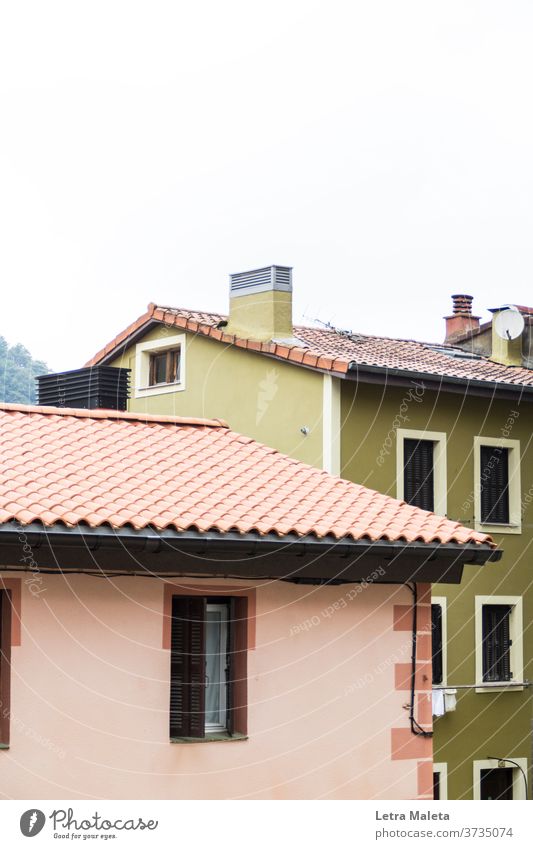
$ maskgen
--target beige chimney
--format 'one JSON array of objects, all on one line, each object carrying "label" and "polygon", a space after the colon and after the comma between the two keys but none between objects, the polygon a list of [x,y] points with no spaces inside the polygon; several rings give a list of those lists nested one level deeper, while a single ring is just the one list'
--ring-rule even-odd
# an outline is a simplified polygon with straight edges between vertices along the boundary
[{"label": "beige chimney", "polygon": [[259,341],[280,340],[289,340],[293,337],[292,314],[292,268],[274,265],[267,267],[230,275],[230,300],[229,319],[225,332],[239,337]]},{"label": "beige chimney", "polygon": [[[507,305],[503,307],[489,310],[493,313],[491,330],[492,334],[492,347],[490,359],[495,362],[505,365],[514,366],[522,366],[522,336],[521,334],[514,338],[505,338],[496,331],[496,320],[499,314],[504,312],[507,313],[511,311]],[[519,316],[520,314],[516,307],[511,310]]]},{"label": "beige chimney", "polygon": [[446,325],[446,331],[445,342],[451,344],[460,337],[468,334],[472,335],[474,331],[478,331],[480,324],[480,317],[472,315],[472,305],[473,299],[472,295],[457,294],[452,296],[453,308],[453,314],[445,317]]}]

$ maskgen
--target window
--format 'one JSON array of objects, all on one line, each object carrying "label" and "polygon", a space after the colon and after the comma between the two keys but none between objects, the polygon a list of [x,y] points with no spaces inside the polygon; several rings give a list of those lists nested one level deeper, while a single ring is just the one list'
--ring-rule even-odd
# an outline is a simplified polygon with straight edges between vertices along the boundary
[{"label": "window", "polygon": [[164,335],[152,340],[138,343],[135,347],[135,359],[133,371],[134,397],[139,398],[184,391],[185,387],[185,372],[186,334],[182,333],[174,335]]},{"label": "window", "polygon": [[521,533],[520,446],[519,440],[483,437],[476,437],[474,441],[474,467],[475,481],[474,494],[475,526],[477,530],[511,533]]},{"label": "window", "polygon": [[481,491],[481,523],[492,523],[509,524],[509,449],[493,446],[481,446],[480,451],[481,479],[480,485]]},{"label": "window", "polygon": [[[483,685],[503,684],[523,681],[522,597],[492,596],[477,596],[475,600],[476,654],[476,681],[478,692],[483,690]],[[485,690],[496,689],[487,686]]]},{"label": "window", "polygon": [[409,504],[430,511],[434,511],[434,443],[429,440],[423,440],[405,439],[404,444],[404,500]]},{"label": "window", "polygon": [[407,503],[442,515],[446,514],[447,493],[446,488],[446,433],[421,431],[397,429],[397,497]]},{"label": "window", "polygon": [[443,610],[442,605],[432,601],[431,608],[432,658],[432,680],[434,685],[443,683]]},{"label": "window", "polygon": [[447,763],[433,763],[433,800],[447,800],[448,795],[447,790]]},{"label": "window", "polygon": [[513,762],[494,758],[481,760],[473,762],[473,799],[478,800],[523,800],[527,799],[525,775],[527,777],[528,765],[527,758],[510,756]]},{"label": "window", "polygon": [[480,773],[480,800],[513,800],[513,770],[508,768],[496,768],[494,769],[482,769]]},{"label": "window", "polygon": [[150,355],[149,378],[149,385],[154,386],[165,384],[177,383],[180,379],[180,367],[181,349],[179,348],[156,353]]},{"label": "window", "polygon": [[171,649],[170,737],[174,739],[217,739],[223,736],[246,735],[246,655],[247,597],[234,597],[172,596]]},{"label": "window", "polygon": [[508,681],[512,679],[511,662],[510,618],[512,609],[510,605],[498,605],[492,604],[483,606],[482,610],[483,648],[483,681],[493,682],[502,681]]},{"label": "window", "polygon": [[11,602],[9,590],[0,590],[0,746],[9,746],[10,714],[10,676],[11,654]]}]

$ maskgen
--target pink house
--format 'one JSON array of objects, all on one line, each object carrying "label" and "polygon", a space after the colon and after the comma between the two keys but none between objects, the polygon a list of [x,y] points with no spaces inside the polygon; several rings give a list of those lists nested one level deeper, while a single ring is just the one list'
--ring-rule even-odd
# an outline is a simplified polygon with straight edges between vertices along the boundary
[{"label": "pink house", "polygon": [[487,536],[296,461],[228,429],[223,422],[104,411],[0,405],[0,792],[8,798],[227,798],[432,799],[430,582],[459,582],[464,563],[482,564],[499,555]]}]

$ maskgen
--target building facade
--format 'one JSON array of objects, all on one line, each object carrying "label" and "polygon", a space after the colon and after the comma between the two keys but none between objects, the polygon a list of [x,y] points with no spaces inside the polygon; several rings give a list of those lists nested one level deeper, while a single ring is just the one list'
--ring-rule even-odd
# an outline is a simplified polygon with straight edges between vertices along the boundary
[{"label": "building facade", "polygon": [[[305,462],[456,520],[474,530],[490,532],[505,556],[482,571],[466,568],[461,586],[441,585],[434,590],[434,630],[440,668],[434,684],[436,792],[454,798],[523,798],[531,765],[531,689],[533,639],[530,624],[533,599],[529,576],[533,519],[533,449],[531,443],[533,372],[528,367],[528,318],[518,354],[516,341],[497,340],[487,352],[469,350],[463,338],[475,324],[468,296],[454,296],[454,314],[447,317],[447,343],[426,344],[315,328],[293,327],[290,319],[291,278],[274,267],[231,279],[229,316],[149,305],[148,311],[91,360],[90,365],[107,364],[132,370],[129,410],[224,417],[237,430]],[[179,370],[168,361],[168,351],[179,352]]]}]

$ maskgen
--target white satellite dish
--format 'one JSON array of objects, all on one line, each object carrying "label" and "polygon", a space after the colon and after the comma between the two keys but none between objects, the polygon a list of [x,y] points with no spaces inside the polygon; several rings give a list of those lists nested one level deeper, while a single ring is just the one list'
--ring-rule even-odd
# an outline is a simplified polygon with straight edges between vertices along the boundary
[{"label": "white satellite dish", "polygon": [[494,326],[497,334],[504,340],[513,340],[519,337],[523,332],[525,325],[524,318],[517,308],[512,305],[501,310],[496,316],[494,320]]}]

